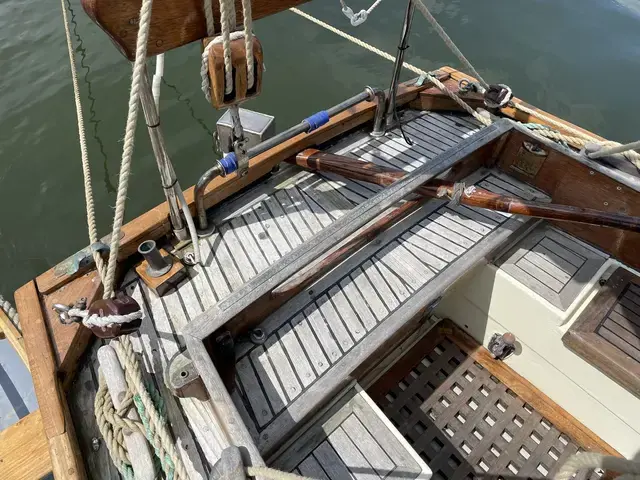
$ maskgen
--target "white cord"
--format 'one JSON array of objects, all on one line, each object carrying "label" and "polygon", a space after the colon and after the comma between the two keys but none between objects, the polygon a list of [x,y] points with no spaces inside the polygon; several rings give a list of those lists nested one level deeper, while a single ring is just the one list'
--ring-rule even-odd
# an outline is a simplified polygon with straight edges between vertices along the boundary
[{"label": "white cord", "polygon": [[164,53],[163,53],[156,56],[155,72],[153,76],[152,85],[152,89],[154,102],[159,115],[159,107],[160,97],[161,83],[163,75],[164,69]]}]

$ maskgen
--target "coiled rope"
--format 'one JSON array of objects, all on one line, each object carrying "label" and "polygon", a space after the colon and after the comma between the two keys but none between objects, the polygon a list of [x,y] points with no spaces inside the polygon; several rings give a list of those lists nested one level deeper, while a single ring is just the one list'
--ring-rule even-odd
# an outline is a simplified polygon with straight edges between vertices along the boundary
[{"label": "coiled rope", "polygon": [[[129,394],[121,409],[116,412],[103,377],[100,375],[99,387],[94,403],[94,408],[98,427],[108,447],[113,462],[126,479],[133,478],[129,456],[124,443],[123,430],[142,431],[153,448],[167,479],[186,480],[188,476],[184,465],[177,451],[167,424],[163,399],[156,390],[145,385],[136,355],[129,336],[123,336],[109,345],[114,346],[124,371]],[[134,406],[137,410],[142,422],[137,422],[126,418],[127,411]]]}]

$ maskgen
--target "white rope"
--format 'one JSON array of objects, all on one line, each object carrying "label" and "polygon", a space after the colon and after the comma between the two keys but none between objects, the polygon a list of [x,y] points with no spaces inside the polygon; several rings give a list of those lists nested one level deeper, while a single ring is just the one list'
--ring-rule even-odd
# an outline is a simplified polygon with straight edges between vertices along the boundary
[{"label": "white rope", "polygon": [[[66,7],[64,1],[65,0],[61,0],[61,6],[71,73],[77,119],[77,123],[84,183],[86,210],[87,221],[90,244],[94,244],[99,241],[95,216],[95,212],[90,169],[87,149],[82,107],[79,90],[77,73]],[[104,261],[101,255],[98,251],[93,251],[93,256],[96,267],[103,284],[106,274]]]},{"label": "white rope", "polygon": [[[403,66],[413,72],[425,77],[439,89],[453,100],[470,115],[484,125],[489,125],[491,121],[474,110],[459,97],[455,93],[450,90],[432,74],[404,61]],[[290,8],[290,11],[318,25],[379,56],[392,62],[395,62],[395,57],[365,42],[342,31],[302,11],[296,8]]]},{"label": "white rope", "polygon": [[120,315],[111,314],[113,315],[100,316],[96,314],[89,315],[87,310],[75,308],[71,308],[68,312],[69,317],[73,317],[82,318],[82,323],[89,328],[94,326],[99,327],[109,327],[116,325],[128,323],[137,320],[142,319],[144,313],[140,310],[128,314]]},{"label": "white rope", "polygon": [[20,326],[19,315],[15,308],[10,301],[6,300],[1,294],[0,297],[0,308],[7,316],[17,329],[20,330]]},{"label": "white rope", "polygon": [[635,142],[629,143],[608,148],[603,148],[596,151],[588,154],[588,157],[594,159],[600,158],[606,156],[622,153],[629,152],[627,151],[635,150],[640,148],[640,140]]},{"label": "white rope", "polygon": [[138,112],[140,80],[145,71],[147,51],[147,44],[150,26],[151,11],[153,0],[143,0],[139,17],[139,27],[136,46],[136,51],[132,77],[122,157],[111,238],[110,250],[106,276],[104,280],[104,298],[111,298],[114,294],[114,285],[118,254],[120,245],[120,233],[124,218],[130,172],[135,140],[135,134]]},{"label": "white rope", "polygon": [[242,0],[243,14],[243,20],[245,44],[245,50],[247,66],[248,88],[249,89],[253,88],[255,81],[254,54],[253,56],[252,10],[251,0]]},{"label": "white rope", "polygon": [[[209,50],[213,45],[222,43],[225,69],[225,94],[230,94],[233,90],[233,75],[230,42],[245,37],[245,54],[247,66],[247,81],[248,89],[253,88],[255,81],[255,68],[254,64],[252,10],[251,0],[242,0],[243,14],[243,31],[231,32],[236,26],[235,0],[220,0],[220,13],[221,35],[214,38],[205,48],[201,57],[201,88],[207,100],[211,102],[211,88],[208,73],[208,66]],[[212,0],[203,0],[208,36],[213,36],[215,32],[215,27],[212,9]]]},{"label": "white rope", "polygon": [[559,470],[553,480],[570,480],[577,471],[588,469],[602,469],[623,474],[619,479],[624,478],[628,480],[635,479],[640,479],[640,463],[623,458],[603,455],[603,454],[591,452],[581,452],[570,457]]},{"label": "white rope", "polygon": [[351,25],[355,27],[360,25],[364,23],[372,12],[383,0],[377,0],[366,10],[362,10],[356,14],[345,2],[344,0],[340,0],[341,5],[343,14],[350,20]]}]

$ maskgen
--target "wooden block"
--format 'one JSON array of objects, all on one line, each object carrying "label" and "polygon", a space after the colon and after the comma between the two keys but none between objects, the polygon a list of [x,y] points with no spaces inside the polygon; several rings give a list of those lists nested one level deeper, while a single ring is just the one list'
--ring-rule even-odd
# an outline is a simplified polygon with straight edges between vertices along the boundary
[{"label": "wooden block", "polygon": [[49,450],[49,444],[45,435],[40,410],[36,410],[5,430],[0,433],[0,478],[11,479],[28,478],[38,479],[52,471],[52,465]]},{"label": "wooden block", "polygon": [[[253,40],[253,46],[255,79],[252,88],[248,90],[248,80],[245,41],[242,37],[231,41],[231,60],[233,68],[233,90],[231,94],[225,96],[225,74],[223,44],[218,42],[209,49],[209,76],[211,87],[211,101],[213,106],[218,109],[227,107],[257,96],[261,93],[263,69],[263,54],[261,45],[258,39],[254,35]],[[214,38],[207,38],[202,42],[205,48]]]},{"label": "wooden block", "polygon": [[[186,276],[187,272],[186,268],[179,260],[174,257],[171,257],[173,264],[171,269],[166,274],[159,277],[154,277],[148,274],[147,271],[148,264],[146,260],[144,260],[135,267],[136,272],[144,283],[159,296],[161,296],[169,290],[174,287]],[[163,257],[167,257],[171,255],[164,249],[159,249],[160,253]]]}]

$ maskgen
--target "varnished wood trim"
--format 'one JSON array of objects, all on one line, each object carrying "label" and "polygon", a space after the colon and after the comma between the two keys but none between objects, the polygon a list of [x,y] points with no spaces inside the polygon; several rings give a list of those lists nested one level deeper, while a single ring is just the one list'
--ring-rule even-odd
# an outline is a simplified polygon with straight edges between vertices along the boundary
[{"label": "varnished wood trim", "polygon": [[74,432],[73,425],[68,415],[66,400],[57,377],[55,360],[40,302],[39,295],[34,281],[30,281],[14,293],[16,304],[21,320],[21,324],[32,376],[34,388],[40,409],[44,431],[48,440],[55,478],[76,479],[86,479],[79,448]]},{"label": "varnished wood trim", "polygon": [[487,350],[459,328],[452,321],[445,319],[436,328],[444,334],[468,355],[473,358],[532,407],[551,422],[560,430],[566,433],[586,449],[592,451],[600,452],[609,455],[621,457],[620,453],[585,426],[526,379],[517,374],[503,362],[495,360]]},{"label": "varnished wood trim", "polygon": [[[308,134],[301,134],[288,141],[281,144],[250,160],[250,171],[245,177],[238,178],[236,174],[216,178],[210,183],[205,192],[205,207],[209,208],[219,203],[231,195],[270,172],[273,167],[304,149],[315,145],[319,145],[360,126],[373,119],[376,108],[376,102],[365,101],[335,116],[324,126]],[[169,232],[168,207],[166,201],[123,226],[119,259],[124,259],[135,253],[140,242],[150,239],[157,239]],[[85,273],[86,269],[71,275],[57,274],[54,267],[37,277],[36,281],[40,292],[48,294],[77,277]],[[419,87],[414,85],[415,82],[408,82],[400,86],[398,94],[398,106],[403,105],[415,99],[421,90],[428,88],[430,84]],[[190,187],[185,193],[185,197],[193,213],[195,213],[194,198],[194,188]],[[449,78],[449,73],[437,76],[442,81]]]}]

